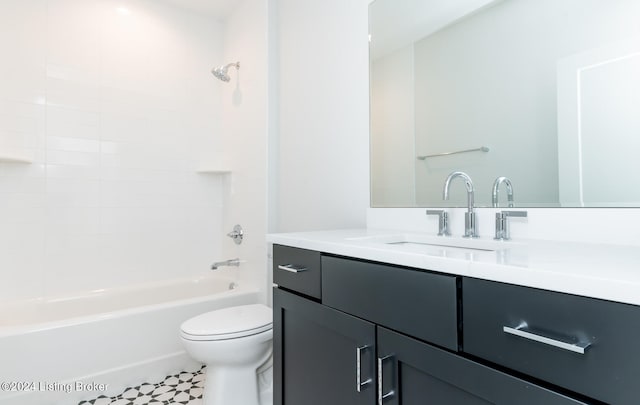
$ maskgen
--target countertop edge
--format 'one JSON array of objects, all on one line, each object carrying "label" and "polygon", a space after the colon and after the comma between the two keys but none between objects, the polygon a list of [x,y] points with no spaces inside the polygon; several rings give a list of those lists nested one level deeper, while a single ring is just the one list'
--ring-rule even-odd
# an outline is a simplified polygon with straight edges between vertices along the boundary
[{"label": "countertop edge", "polygon": [[[602,270],[601,274],[597,270],[600,261],[607,256],[606,249],[631,249],[627,247],[600,247],[601,251],[588,270],[583,269],[584,263],[572,265],[573,261],[569,248],[579,251],[584,250],[587,254],[592,245],[585,245],[566,243],[567,257],[563,257],[556,252],[564,246],[555,242],[549,245],[555,250],[545,258],[545,241],[528,241],[528,245],[536,245],[526,253],[534,257],[529,257],[531,265],[513,265],[509,263],[493,263],[489,260],[458,259],[382,249],[352,241],[356,236],[380,233],[385,231],[377,230],[345,230],[271,234],[267,234],[267,242],[353,258],[397,265],[454,275],[470,277],[516,285],[634,305],[640,305],[640,253],[638,263],[634,254],[630,263],[617,264],[616,272]],[[589,262],[589,257],[579,257],[584,262]],[[637,274],[632,269],[638,269]]]}]

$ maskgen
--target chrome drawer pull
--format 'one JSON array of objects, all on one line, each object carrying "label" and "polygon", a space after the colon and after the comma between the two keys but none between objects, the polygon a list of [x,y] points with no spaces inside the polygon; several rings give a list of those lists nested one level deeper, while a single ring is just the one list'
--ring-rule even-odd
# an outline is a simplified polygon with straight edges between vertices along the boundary
[{"label": "chrome drawer pull", "polygon": [[290,264],[285,264],[287,265],[278,265],[278,269],[294,273],[298,273],[310,270],[306,267]]},{"label": "chrome drawer pull", "polygon": [[362,381],[361,362],[362,352],[370,348],[370,346],[366,345],[365,346],[357,347],[356,352],[356,390],[359,394],[363,387],[369,384],[373,381],[371,377],[365,381]]},{"label": "chrome drawer pull", "polygon": [[384,362],[389,359],[393,359],[393,355],[389,355],[378,359],[377,363],[378,367],[377,373],[378,393],[378,405],[383,405],[384,400],[391,397],[395,396],[395,391],[396,390],[392,389],[386,393],[383,393],[383,370]]},{"label": "chrome drawer pull", "polygon": [[548,337],[540,334],[534,333],[529,329],[527,323],[524,322],[515,328],[504,326],[503,328],[503,332],[548,345],[580,354],[585,354],[586,349],[591,346],[591,342],[566,342]]}]

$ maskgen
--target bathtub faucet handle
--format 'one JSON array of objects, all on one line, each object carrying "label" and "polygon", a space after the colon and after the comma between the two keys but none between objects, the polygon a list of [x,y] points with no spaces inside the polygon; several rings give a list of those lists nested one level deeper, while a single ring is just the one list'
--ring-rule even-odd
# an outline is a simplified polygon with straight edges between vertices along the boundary
[{"label": "bathtub faucet handle", "polygon": [[238,245],[242,243],[244,235],[243,228],[238,224],[234,226],[233,231],[227,233],[227,236],[233,239],[234,243]]},{"label": "bathtub faucet handle", "polygon": [[227,261],[216,262],[212,264],[211,269],[211,270],[215,270],[223,266],[232,266],[237,267],[240,265],[240,261],[239,257],[234,259],[226,260]]}]

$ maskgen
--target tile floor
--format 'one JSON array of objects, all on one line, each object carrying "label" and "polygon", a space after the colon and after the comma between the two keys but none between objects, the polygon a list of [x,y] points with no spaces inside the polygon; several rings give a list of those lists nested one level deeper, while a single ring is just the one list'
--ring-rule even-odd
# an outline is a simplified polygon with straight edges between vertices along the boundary
[{"label": "tile floor", "polygon": [[95,399],[82,401],[77,405],[167,405],[171,404],[194,405],[201,405],[203,392],[204,380],[206,370],[204,366],[200,370],[193,372],[184,372],[174,375],[168,376],[162,381],[158,383],[144,383],[138,386],[126,388],[123,393],[113,397],[101,396]]}]

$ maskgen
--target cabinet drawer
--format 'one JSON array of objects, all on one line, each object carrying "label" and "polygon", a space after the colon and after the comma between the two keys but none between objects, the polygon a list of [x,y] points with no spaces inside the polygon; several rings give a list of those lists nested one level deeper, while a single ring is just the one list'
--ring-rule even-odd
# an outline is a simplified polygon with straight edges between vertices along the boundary
[{"label": "cabinet drawer", "polygon": [[322,256],[322,300],[324,304],[389,328],[452,350],[458,350],[457,277],[448,276],[392,266],[326,256]]},{"label": "cabinet drawer", "polygon": [[320,252],[297,248],[279,245],[273,245],[273,281],[280,286],[318,299],[321,299],[321,281]]},{"label": "cabinet drawer", "polygon": [[601,401],[617,404],[637,404],[640,397],[640,385],[637,380],[640,375],[640,351],[637,346],[640,341],[640,308],[634,306],[565,294],[474,279],[464,278],[463,283],[463,321],[464,351],[468,353]]},{"label": "cabinet drawer", "polygon": [[544,388],[446,351],[383,328],[378,328],[377,340],[378,348],[378,357],[383,368],[379,371],[382,392],[395,391],[384,405],[432,405],[436,404],[455,405],[488,405],[492,404],[511,405],[587,405],[582,402]]}]

